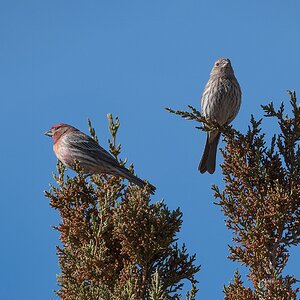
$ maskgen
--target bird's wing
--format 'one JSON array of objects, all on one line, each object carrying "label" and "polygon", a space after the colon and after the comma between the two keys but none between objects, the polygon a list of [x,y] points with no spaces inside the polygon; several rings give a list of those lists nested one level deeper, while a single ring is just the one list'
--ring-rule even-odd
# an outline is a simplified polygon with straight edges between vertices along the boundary
[{"label": "bird's wing", "polygon": [[71,146],[75,147],[79,151],[86,152],[96,160],[106,162],[111,165],[117,167],[121,167],[116,159],[107,151],[103,148],[93,139],[87,135],[83,133],[79,133],[74,136],[69,137],[69,142]]}]

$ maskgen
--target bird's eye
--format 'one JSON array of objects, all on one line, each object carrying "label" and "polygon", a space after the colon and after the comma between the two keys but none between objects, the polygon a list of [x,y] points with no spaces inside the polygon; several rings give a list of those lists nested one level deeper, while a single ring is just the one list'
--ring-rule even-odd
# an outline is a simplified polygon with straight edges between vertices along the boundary
[{"label": "bird's eye", "polygon": [[219,66],[220,64],[218,62],[214,65]]}]

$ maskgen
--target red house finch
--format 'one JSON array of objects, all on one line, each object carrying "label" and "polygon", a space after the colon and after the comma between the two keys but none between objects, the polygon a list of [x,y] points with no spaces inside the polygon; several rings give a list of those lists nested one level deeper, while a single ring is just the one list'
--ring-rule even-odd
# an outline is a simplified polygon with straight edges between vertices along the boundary
[{"label": "red house finch", "polygon": [[[138,186],[142,187],[147,184],[139,178],[130,173],[129,170],[119,164],[119,162],[93,139],[72,126],[65,124],[56,124],[47,131],[45,135],[53,137],[54,143],[53,149],[56,156],[64,165],[74,170],[74,163],[76,159],[79,163],[85,174],[106,174],[124,177]],[[152,185],[149,184],[151,191],[154,192],[156,188]]]},{"label": "red house finch", "polygon": [[[215,62],[211,72],[209,80],[205,87],[204,91],[201,98],[201,105],[203,117],[214,121],[221,126],[228,124],[235,118],[239,110],[241,102],[241,90],[238,82],[235,76],[230,60],[225,58],[220,58]],[[202,173],[208,171],[211,175],[215,170],[217,148],[220,136],[219,130],[216,130],[207,132],[207,136],[205,148],[202,158],[199,165],[198,170]]]}]

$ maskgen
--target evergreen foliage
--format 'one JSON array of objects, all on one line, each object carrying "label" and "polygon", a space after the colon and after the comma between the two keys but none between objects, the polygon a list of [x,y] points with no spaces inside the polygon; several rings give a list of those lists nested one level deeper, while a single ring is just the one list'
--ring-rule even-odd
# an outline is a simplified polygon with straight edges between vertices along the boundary
[{"label": "evergreen foliage", "polygon": [[[50,205],[59,211],[62,221],[56,228],[60,233],[62,246],[57,248],[61,272],[58,277],[59,289],[56,294],[63,299],[112,299],[153,300],[180,299],[184,279],[189,280],[192,285],[191,290],[185,296],[186,300],[195,300],[197,291],[195,275],[200,269],[195,263],[195,255],[190,256],[184,245],[178,246],[176,235],[182,226],[182,214],[179,209],[170,211],[163,201],[151,203],[149,187],[140,188],[131,185],[126,186],[121,178],[106,175],[85,177],[77,164],[78,175],[73,178],[65,177],[65,168],[58,161],[58,174],[54,175],[57,185],[45,194],[50,200]],[[229,246],[230,255],[229,259],[240,263],[248,268],[247,276],[252,285],[245,285],[237,269],[231,283],[224,287],[224,299],[229,300],[246,299],[250,300],[273,299],[271,300],[295,300],[300,289],[295,286],[297,279],[293,276],[282,273],[288,262],[290,247],[299,245],[300,239],[300,109],[294,92],[289,92],[291,109],[291,113],[287,115],[283,102],[277,111],[272,103],[262,106],[266,118],[273,118],[279,126],[279,133],[275,134],[269,139],[262,131],[262,120],[257,120],[251,115],[250,124],[246,133],[242,133],[229,126],[220,127],[211,120],[205,120],[195,108],[189,106],[190,111],[167,110],[184,118],[199,123],[198,128],[203,131],[212,130],[217,127],[222,133],[226,143],[222,152],[225,160],[221,166],[225,185],[222,191],[218,186],[213,186],[214,195],[226,221],[226,225],[233,235],[233,244]],[[122,146],[116,144],[116,136],[120,123],[109,114],[109,128],[113,138],[109,142],[110,151],[118,160]],[[94,139],[98,141],[96,134],[89,120],[90,132]],[[126,161],[119,160],[123,165]]]},{"label": "evergreen foliage", "polygon": [[[55,229],[60,232],[61,246],[57,247],[57,252],[62,273],[58,275],[58,283],[60,287],[56,294],[62,299],[69,300],[77,299],[98,300],[136,300],[147,299],[151,300],[172,299],[180,299],[184,280],[191,281],[192,288],[186,299],[191,300],[195,299],[197,281],[195,275],[201,267],[195,265],[195,255],[190,256],[184,246],[178,246],[176,235],[182,226],[182,212],[178,209],[173,211],[169,210],[163,201],[150,204],[150,191],[146,185],[144,189],[133,185],[126,186],[120,178],[105,175],[99,176],[94,175],[89,178],[82,174],[78,162],[76,169],[78,175],[72,178],[65,176],[65,167],[58,161],[58,173],[53,176],[58,186],[51,186],[50,191],[45,194],[50,200],[50,206],[59,211],[61,218],[61,222]],[[120,124],[118,119],[114,120],[111,114],[108,114],[109,126],[112,138],[109,142],[110,152],[118,159],[121,149],[120,144],[116,145],[116,136]],[[99,141],[89,119],[90,134],[97,141]],[[123,165],[127,162],[119,160]]]},{"label": "evergreen foliage", "polygon": [[[290,247],[299,245],[300,239],[300,150],[299,146],[300,132],[300,109],[294,92],[289,92],[291,109],[291,115],[286,114],[284,102],[277,111],[272,104],[262,106],[266,117],[274,119],[279,126],[279,133],[273,135],[269,147],[266,137],[261,128],[262,120],[256,120],[252,115],[248,131],[244,134],[227,125],[220,129],[223,134],[226,145],[222,153],[225,159],[222,165],[223,179],[226,187],[221,191],[217,186],[213,186],[214,194],[225,217],[227,227],[233,234],[233,240],[234,244],[229,246],[230,254],[229,259],[240,263],[249,269],[248,278],[252,283],[253,289],[245,287],[238,272],[234,276],[233,282],[224,288],[225,300],[247,299],[252,300],[270,299],[275,300],[289,300],[296,299],[299,288],[294,288],[294,284],[298,281],[291,275],[283,275],[283,271],[288,261]],[[197,128],[206,131],[217,125],[210,121],[204,119],[196,109],[190,106],[190,111],[176,111],[169,108],[167,110],[186,119],[205,123]]]}]

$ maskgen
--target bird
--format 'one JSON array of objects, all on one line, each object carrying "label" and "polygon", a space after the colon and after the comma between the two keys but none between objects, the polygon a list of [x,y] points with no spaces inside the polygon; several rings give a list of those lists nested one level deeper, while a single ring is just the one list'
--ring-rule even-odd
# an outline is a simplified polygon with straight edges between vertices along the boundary
[{"label": "bird", "polygon": [[[201,106],[202,114],[205,118],[215,122],[220,126],[227,125],[234,120],[240,109],[242,93],[240,86],[236,78],[232,67],[231,62],[228,58],[218,58],[215,62],[211,71],[209,79],[205,87],[201,97]],[[208,172],[212,175],[215,171],[217,149],[220,136],[220,131],[217,129],[207,132],[206,144],[198,169],[202,173]]]},{"label": "bird", "polygon": [[[56,124],[47,131],[46,130],[45,135],[52,137],[54,142],[53,149],[56,156],[65,166],[73,170],[75,165],[75,161],[78,161],[80,166],[82,169],[84,174],[92,175],[97,174],[106,174],[125,178],[139,187],[143,187],[147,184],[143,180],[132,174],[127,168],[123,166],[108,152],[103,148],[92,138],[71,125],[65,124]],[[155,193],[156,187],[148,183],[151,193]]]}]

